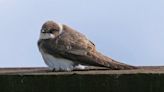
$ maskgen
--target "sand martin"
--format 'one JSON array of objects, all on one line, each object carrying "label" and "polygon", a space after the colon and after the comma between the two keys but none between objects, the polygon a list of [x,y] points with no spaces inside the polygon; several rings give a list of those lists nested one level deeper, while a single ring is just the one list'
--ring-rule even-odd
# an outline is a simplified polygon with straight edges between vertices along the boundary
[{"label": "sand martin", "polygon": [[107,67],[108,68],[113,70],[132,69],[136,68],[136,67],[122,63],[116,61],[104,55],[97,51],[94,43],[88,39],[87,38],[86,36],[72,28],[66,25],[51,21],[48,21],[43,24],[43,25],[40,32],[40,37],[38,43],[39,50],[45,62],[51,70],[60,71],[70,71],[78,69],[79,70],[84,70],[91,66]]}]

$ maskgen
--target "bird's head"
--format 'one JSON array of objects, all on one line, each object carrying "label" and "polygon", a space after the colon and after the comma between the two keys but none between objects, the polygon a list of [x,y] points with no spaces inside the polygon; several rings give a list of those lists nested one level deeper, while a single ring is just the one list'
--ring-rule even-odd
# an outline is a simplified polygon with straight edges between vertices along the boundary
[{"label": "bird's head", "polygon": [[40,38],[41,39],[52,39],[56,37],[62,33],[63,29],[63,25],[58,23],[56,23],[53,21],[48,21],[44,23],[41,29]]}]

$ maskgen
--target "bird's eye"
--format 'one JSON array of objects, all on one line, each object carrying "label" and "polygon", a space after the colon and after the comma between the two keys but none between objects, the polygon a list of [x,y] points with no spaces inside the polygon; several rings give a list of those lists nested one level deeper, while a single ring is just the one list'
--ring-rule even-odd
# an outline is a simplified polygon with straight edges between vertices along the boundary
[{"label": "bird's eye", "polygon": [[48,31],[50,32],[48,33],[53,33],[54,31],[54,29],[52,29]]},{"label": "bird's eye", "polygon": [[51,29],[50,28],[49,33],[54,33],[52,32],[59,31],[55,29]]},{"label": "bird's eye", "polygon": [[45,33],[45,30],[43,29],[40,31],[43,33]]}]

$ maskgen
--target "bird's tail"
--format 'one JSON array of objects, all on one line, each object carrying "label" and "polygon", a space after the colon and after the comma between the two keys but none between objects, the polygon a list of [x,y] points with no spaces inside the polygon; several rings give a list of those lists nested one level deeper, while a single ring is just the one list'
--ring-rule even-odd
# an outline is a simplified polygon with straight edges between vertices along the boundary
[{"label": "bird's tail", "polygon": [[105,56],[102,54],[98,52],[97,52],[94,54],[96,62],[103,66],[107,67],[113,70],[122,70],[133,69],[137,69],[137,67],[122,63],[112,59],[106,56]]}]

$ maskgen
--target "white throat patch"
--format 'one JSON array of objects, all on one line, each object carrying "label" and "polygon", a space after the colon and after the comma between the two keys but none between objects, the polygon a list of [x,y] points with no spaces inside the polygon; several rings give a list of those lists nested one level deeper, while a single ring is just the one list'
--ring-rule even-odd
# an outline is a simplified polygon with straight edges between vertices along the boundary
[{"label": "white throat patch", "polygon": [[50,39],[55,38],[55,35],[50,33],[40,33],[40,38],[38,39]]}]

